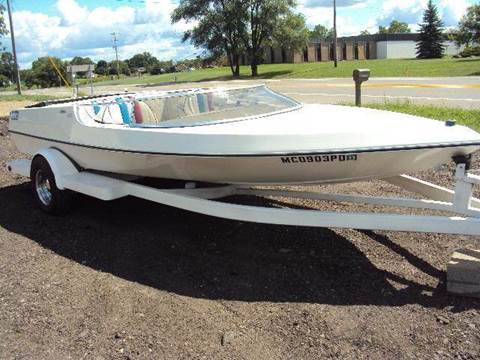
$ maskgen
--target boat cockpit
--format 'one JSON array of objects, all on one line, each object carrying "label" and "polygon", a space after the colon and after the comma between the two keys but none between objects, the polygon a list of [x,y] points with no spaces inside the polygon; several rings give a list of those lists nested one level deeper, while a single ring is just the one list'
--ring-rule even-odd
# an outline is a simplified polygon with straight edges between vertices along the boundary
[{"label": "boat cockpit", "polygon": [[295,109],[302,106],[296,101],[272,91],[263,85],[246,87],[184,90],[118,95],[85,100],[77,102],[77,118],[86,125],[107,124],[121,125],[132,127],[176,127],[197,126],[221,122],[236,121],[253,117],[265,116]]}]

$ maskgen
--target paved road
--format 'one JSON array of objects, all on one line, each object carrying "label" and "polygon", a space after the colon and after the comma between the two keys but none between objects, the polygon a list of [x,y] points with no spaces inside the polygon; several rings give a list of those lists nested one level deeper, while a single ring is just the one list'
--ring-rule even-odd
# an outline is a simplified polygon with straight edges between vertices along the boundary
[{"label": "paved road", "polygon": [[[395,102],[408,102],[420,104],[480,109],[480,77],[448,77],[444,78],[372,78],[363,85],[363,103],[388,101]],[[328,78],[326,79],[286,79],[221,81],[173,84],[168,84],[100,86],[95,87],[96,92],[102,92],[122,91],[126,88],[131,91],[136,90],[143,91],[147,90],[198,87],[225,86],[238,86],[244,84],[266,83],[271,88],[306,103],[354,103],[354,85],[352,80],[347,78]],[[50,93],[67,96],[71,93],[67,89],[52,89],[32,90],[25,93]],[[85,93],[89,89],[84,89]]]},{"label": "paved road", "polygon": [[[419,104],[429,104],[433,105],[480,109],[480,77],[451,77],[447,78],[374,78],[363,84],[363,99],[365,103],[373,102],[398,101],[402,102],[406,101]],[[273,89],[306,103],[354,103],[354,85],[352,79],[338,78],[328,79],[280,79],[255,81],[249,80],[225,81],[218,81],[202,83],[150,86],[141,85],[134,87],[142,90],[153,89],[178,88],[192,86],[233,86],[243,84],[265,83]],[[100,89],[104,91],[119,90],[118,86],[113,88],[109,87]]]},{"label": "paved road", "polygon": [[[480,109],[480,77],[462,77],[460,78],[374,78],[363,84],[362,98],[365,103],[372,102],[398,101],[402,102],[407,101],[414,103]],[[299,99],[303,102],[316,102],[335,103],[354,102],[354,88],[353,81],[349,79],[321,79],[317,80],[298,80],[275,82],[268,82],[271,87],[283,93]]]}]

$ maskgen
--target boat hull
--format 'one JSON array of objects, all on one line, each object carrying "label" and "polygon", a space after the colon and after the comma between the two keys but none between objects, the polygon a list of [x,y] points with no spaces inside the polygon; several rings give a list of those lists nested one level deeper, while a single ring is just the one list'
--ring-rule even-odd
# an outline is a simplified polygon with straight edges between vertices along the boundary
[{"label": "boat hull", "polygon": [[408,149],[385,150],[379,149],[364,150],[357,152],[331,152],[292,154],[204,156],[159,154],[112,150],[52,141],[20,134],[12,133],[13,140],[21,151],[32,154],[42,149],[53,147],[65,153],[79,166],[85,169],[147,177],[178,179],[222,183],[262,185],[330,183],[360,181],[370,179],[384,178],[408,172],[414,172],[437,167],[450,161],[453,156],[467,155],[477,150],[478,146],[461,146],[423,147]]}]

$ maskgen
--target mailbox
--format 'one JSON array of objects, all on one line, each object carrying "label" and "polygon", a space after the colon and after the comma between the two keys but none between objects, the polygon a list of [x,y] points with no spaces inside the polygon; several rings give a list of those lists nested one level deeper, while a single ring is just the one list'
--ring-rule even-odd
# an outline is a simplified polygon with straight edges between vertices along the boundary
[{"label": "mailbox", "polygon": [[368,69],[357,69],[353,71],[353,80],[356,82],[363,82],[368,80],[370,75],[370,70]]},{"label": "mailbox", "polygon": [[370,70],[368,69],[355,69],[353,72],[353,79],[355,83],[355,100],[356,106],[361,106],[361,84],[369,79],[370,74]]}]

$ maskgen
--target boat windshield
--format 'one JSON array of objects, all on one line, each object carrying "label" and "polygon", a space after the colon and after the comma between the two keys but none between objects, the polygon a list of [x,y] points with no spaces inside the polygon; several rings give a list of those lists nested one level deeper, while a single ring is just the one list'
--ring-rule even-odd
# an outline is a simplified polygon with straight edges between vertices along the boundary
[{"label": "boat windshield", "polygon": [[228,121],[239,120],[243,118],[262,116],[297,108],[300,104],[289,98],[274,92],[264,86],[247,87],[227,89],[223,88],[215,89],[202,89],[182,91],[176,91],[159,94],[136,94],[129,97],[117,98],[105,107],[97,103],[92,107],[96,107],[95,114],[96,121],[104,123],[125,124],[132,126],[157,126],[166,127],[193,126]]}]

